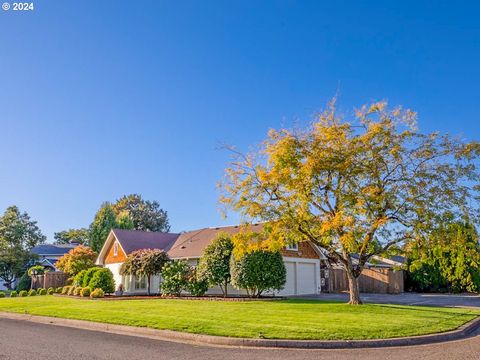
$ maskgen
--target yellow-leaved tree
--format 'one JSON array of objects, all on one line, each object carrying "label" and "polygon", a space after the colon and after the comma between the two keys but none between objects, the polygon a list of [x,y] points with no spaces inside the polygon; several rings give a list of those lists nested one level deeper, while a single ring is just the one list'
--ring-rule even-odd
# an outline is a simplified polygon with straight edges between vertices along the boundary
[{"label": "yellow-leaved tree", "polygon": [[235,238],[236,251],[250,251],[256,247],[278,249],[288,243],[310,241],[322,248],[330,261],[341,265],[346,271],[349,283],[351,304],[361,304],[359,293],[358,278],[370,258],[375,255],[385,255],[407,243],[426,236],[447,213],[457,218],[467,218],[473,222],[478,222],[478,185],[479,175],[477,168],[480,147],[477,142],[466,142],[439,133],[423,134],[416,129],[416,112],[399,107],[390,109],[385,102],[374,103],[356,110],[350,120],[338,115],[334,99],[309,127],[302,129],[270,130],[268,137],[256,151],[244,155],[232,148],[234,158],[226,171],[221,201],[226,206],[239,212],[246,224],[260,221],[265,223],[262,234],[255,236],[244,233]]}]

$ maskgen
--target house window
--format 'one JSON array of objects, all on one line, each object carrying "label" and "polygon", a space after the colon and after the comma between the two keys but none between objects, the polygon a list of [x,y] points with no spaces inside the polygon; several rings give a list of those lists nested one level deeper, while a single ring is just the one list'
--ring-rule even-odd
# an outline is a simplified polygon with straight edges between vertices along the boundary
[{"label": "house window", "polygon": [[134,287],[135,290],[145,290],[147,287],[147,278],[144,276],[135,276]]},{"label": "house window", "polygon": [[294,244],[290,244],[286,246],[286,250],[294,251],[298,251],[298,244],[296,243]]},{"label": "house window", "polygon": [[113,252],[115,257],[118,256],[118,243],[116,242],[115,241],[114,246]]}]

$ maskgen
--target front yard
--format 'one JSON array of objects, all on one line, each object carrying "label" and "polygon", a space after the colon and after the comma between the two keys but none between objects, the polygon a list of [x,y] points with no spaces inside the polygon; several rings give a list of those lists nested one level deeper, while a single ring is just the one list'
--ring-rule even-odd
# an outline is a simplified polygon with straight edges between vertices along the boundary
[{"label": "front yard", "polygon": [[297,300],[272,301],[231,302],[200,300],[171,300],[161,299],[139,300],[86,300],[53,296],[38,296],[34,297],[0,299],[0,311],[65,318],[87,320],[98,322],[164,329],[194,333],[224,336],[254,338],[261,337],[283,339],[369,339],[398,337],[434,333],[454,329],[480,315],[480,309],[460,309],[390,305],[371,305],[353,306],[336,302]]}]

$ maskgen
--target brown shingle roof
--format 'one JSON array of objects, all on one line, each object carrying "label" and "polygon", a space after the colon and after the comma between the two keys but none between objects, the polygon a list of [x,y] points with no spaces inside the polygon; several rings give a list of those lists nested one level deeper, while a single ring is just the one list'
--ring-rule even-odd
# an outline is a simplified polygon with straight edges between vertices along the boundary
[{"label": "brown shingle roof", "polygon": [[136,250],[145,249],[159,249],[168,252],[179,236],[180,234],[171,233],[153,232],[135,231],[129,230],[113,229],[112,231],[127,255]]},{"label": "brown shingle roof", "polygon": [[[172,258],[196,258],[201,257],[205,248],[216,238],[218,234],[223,232],[231,235],[239,232],[243,228],[240,226],[225,226],[227,227],[206,228],[182,233],[176,240],[174,244],[168,252],[168,255]],[[263,229],[263,224],[254,224],[249,227],[248,231],[259,232]]]}]

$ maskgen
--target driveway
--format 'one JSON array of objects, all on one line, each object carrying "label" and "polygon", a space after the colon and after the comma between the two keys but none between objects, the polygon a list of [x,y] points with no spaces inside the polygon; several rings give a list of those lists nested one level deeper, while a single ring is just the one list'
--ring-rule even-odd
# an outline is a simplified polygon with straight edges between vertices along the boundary
[{"label": "driveway", "polygon": [[304,350],[258,349],[213,347],[185,344],[120,335],[57,326],[32,323],[27,321],[11,320],[0,318],[0,360],[44,359],[61,360],[75,359],[80,360],[114,359],[119,360],[153,359],[166,360],[178,359],[199,360],[207,359],[218,360],[238,359],[259,360],[277,360],[281,359],[292,360],[370,360],[374,359],[393,360],[419,359],[426,360],[478,360],[480,352],[480,335],[466,339],[452,342],[430,345],[396,348],[341,350]]},{"label": "driveway", "polygon": [[[467,294],[438,294],[416,293],[388,294],[375,294],[363,293],[361,296],[362,301],[366,303],[392,304],[407,305],[422,305],[429,306],[452,307],[480,307],[480,296]],[[318,295],[299,296],[294,298],[312,299],[348,301],[349,297],[347,293],[325,293]]]}]

